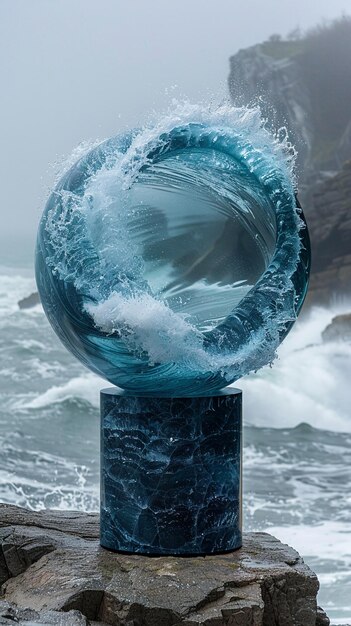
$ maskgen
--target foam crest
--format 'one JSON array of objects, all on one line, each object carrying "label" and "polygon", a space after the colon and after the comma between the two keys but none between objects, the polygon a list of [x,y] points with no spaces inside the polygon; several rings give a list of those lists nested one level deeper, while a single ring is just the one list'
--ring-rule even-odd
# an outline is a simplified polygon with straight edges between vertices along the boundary
[{"label": "foam crest", "polygon": [[253,149],[256,156],[249,156],[249,165],[253,168],[257,167],[256,161],[257,157],[270,161],[273,170],[280,169],[289,184],[296,184],[295,169],[296,151],[289,139],[286,129],[280,129],[275,136],[265,128],[259,107],[234,107],[227,103],[219,105],[206,105],[188,102],[173,100],[173,104],[163,116],[157,115],[139,131],[135,135],[126,153],[115,162],[124,176],[124,185],[127,189],[134,181],[142,167],[148,163],[150,151],[157,145],[162,144],[162,136],[165,145],[167,141],[166,137],[174,128],[186,126],[193,124],[201,124],[213,133],[215,143],[224,132],[229,138],[240,139],[244,147],[246,140]]},{"label": "foam crest", "polygon": [[89,374],[76,377],[71,379],[67,382],[60,385],[53,385],[47,391],[32,398],[26,398],[17,402],[13,407],[20,410],[29,409],[41,409],[59,403],[79,400],[82,402],[88,403],[97,408],[99,407],[99,392],[101,388],[102,381],[97,377]]},{"label": "foam crest", "polygon": [[168,305],[146,293],[130,297],[124,297],[115,291],[108,299],[96,304],[87,304],[86,308],[93,318],[97,326],[108,335],[117,332],[124,336],[125,343],[130,346],[133,351],[147,352],[150,364],[176,362],[196,364],[200,367],[210,367],[210,359],[203,347],[203,338],[193,325],[187,321],[185,317],[172,311]]},{"label": "foam crest", "polygon": [[322,333],[335,315],[350,311],[351,303],[344,302],[330,308],[314,307],[304,319],[296,324],[294,330],[279,349],[279,357],[274,368],[263,368],[259,374],[249,376],[241,381],[240,385],[245,393],[246,417],[249,422],[259,426],[281,426],[294,427],[301,422],[306,422],[317,428],[342,432],[351,432],[351,424],[349,408],[349,373],[351,365],[351,344],[345,341],[323,342]]},{"label": "foam crest", "polygon": [[27,277],[14,272],[10,274],[6,267],[7,272],[3,274],[0,274],[0,319],[5,318],[9,315],[18,311],[18,301],[36,290],[35,282],[33,277]]}]

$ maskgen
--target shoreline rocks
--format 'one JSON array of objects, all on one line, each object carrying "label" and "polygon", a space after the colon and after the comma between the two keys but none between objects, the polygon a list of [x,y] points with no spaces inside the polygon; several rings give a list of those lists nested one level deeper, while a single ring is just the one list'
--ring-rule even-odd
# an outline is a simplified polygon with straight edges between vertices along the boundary
[{"label": "shoreline rocks", "polygon": [[18,301],[18,305],[21,310],[28,309],[32,308],[40,304],[40,299],[39,294],[38,292],[34,292]]},{"label": "shoreline rocks", "polygon": [[332,320],[330,324],[323,330],[322,334],[322,338],[324,342],[338,341],[347,342],[351,343],[351,313],[336,315]]},{"label": "shoreline rocks", "polygon": [[0,505],[0,578],[2,585],[2,596],[0,606],[0,624],[69,624],[80,626],[88,625],[145,626],[326,626],[330,621],[317,606],[316,597],[319,585],[316,576],[293,549],[266,533],[245,533],[243,549],[226,554],[192,558],[182,557],[152,557],[115,553],[102,549],[98,543],[99,519],[97,514],[55,511],[34,512],[9,505]]}]

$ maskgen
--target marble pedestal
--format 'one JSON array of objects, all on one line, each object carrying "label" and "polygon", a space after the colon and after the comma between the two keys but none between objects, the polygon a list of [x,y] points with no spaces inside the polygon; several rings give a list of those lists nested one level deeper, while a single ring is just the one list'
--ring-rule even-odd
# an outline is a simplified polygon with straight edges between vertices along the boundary
[{"label": "marble pedestal", "polygon": [[100,540],[103,547],[116,551],[160,555],[195,555],[219,553],[237,549],[242,545],[241,512],[241,461],[242,391],[228,388],[214,396],[172,398],[149,396],[131,396],[116,387],[101,390],[101,499]]}]

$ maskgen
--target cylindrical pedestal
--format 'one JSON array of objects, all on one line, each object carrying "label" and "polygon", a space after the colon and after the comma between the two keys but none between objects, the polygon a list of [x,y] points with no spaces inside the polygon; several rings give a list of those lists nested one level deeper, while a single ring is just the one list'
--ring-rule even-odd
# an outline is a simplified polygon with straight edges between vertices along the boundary
[{"label": "cylindrical pedestal", "polygon": [[230,551],[241,547],[241,433],[242,393],[235,389],[226,389],[214,396],[180,398],[131,396],[116,387],[101,390],[101,546],[112,550],[155,555],[198,555]]}]

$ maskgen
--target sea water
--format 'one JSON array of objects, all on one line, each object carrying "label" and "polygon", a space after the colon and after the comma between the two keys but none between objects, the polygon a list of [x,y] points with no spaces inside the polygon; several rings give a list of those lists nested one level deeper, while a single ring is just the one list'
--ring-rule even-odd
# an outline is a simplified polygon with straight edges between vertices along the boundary
[{"label": "sea water", "polygon": [[[241,379],[237,384],[244,393],[244,530],[265,530],[296,547],[318,574],[321,582],[320,601],[336,624],[351,623],[351,606],[349,590],[351,582],[351,501],[349,496],[351,480],[351,423],[348,399],[351,364],[351,345],[346,343],[322,343],[321,333],[335,313],[351,310],[348,302],[329,309],[314,309],[297,323],[279,350],[279,358],[273,365]],[[32,261],[22,268],[7,260],[6,266],[0,267],[0,442],[2,451],[0,469],[0,501],[36,509],[50,508],[90,511],[98,511],[99,504],[99,391],[107,382],[89,372],[62,346],[49,325],[40,305],[30,310],[19,310],[18,300],[35,290]],[[180,195],[206,244],[199,247],[191,278],[181,271],[167,270],[165,262],[161,273],[153,262],[163,242],[149,237],[144,210],[153,212],[158,231],[162,233],[158,210],[166,193],[163,170],[154,169],[151,186],[146,172],[134,187],[133,214],[127,224],[131,240],[135,223],[135,244],[146,246],[145,269],[153,293],[160,295],[147,306],[148,314],[142,320],[144,340],[149,328],[149,349],[161,351],[164,346],[154,341],[152,320],[155,313],[162,321],[162,312],[178,314],[178,304],[186,309],[185,323],[191,321],[191,331],[208,334],[250,290],[272,258],[275,229],[274,220],[264,226],[258,222],[260,211],[255,212],[255,232],[251,240],[257,241],[254,267],[249,261],[251,255],[242,250],[234,274],[228,247],[216,245],[227,234],[243,241],[242,225],[238,221],[226,230],[227,208],[225,201],[213,221],[213,207],[207,198],[200,211],[191,203],[192,183],[187,169],[188,190],[178,183],[183,169],[170,160],[162,166],[167,168],[167,179],[172,178],[174,198]],[[108,323],[111,311],[121,307],[107,298],[91,311],[96,324],[102,326]],[[270,141],[269,150],[279,159],[289,179],[292,175],[288,153]],[[255,131],[259,149],[265,149],[266,135],[259,133],[259,120],[249,114],[242,122]],[[128,320],[145,311],[138,302],[124,300],[122,310]],[[184,226],[173,221],[171,232],[173,239],[182,227],[183,257],[193,251],[193,241],[187,247]],[[207,123],[210,112],[189,107],[188,117]],[[211,270],[212,280],[205,282],[210,301],[203,300],[203,267]],[[168,122],[171,129],[185,119],[183,107],[179,119],[176,111]],[[141,205],[152,186],[152,207]],[[71,159],[70,166],[92,146],[87,145]],[[211,249],[226,251],[227,256],[211,258]],[[180,337],[189,331],[185,325],[178,328]],[[250,218],[244,229],[252,233]],[[206,219],[201,216],[207,201]],[[171,347],[174,351],[180,344],[176,340]],[[161,257],[167,260],[167,249]]]},{"label": "sea water", "polygon": [[[321,584],[319,603],[325,608],[335,624],[351,624],[351,420],[349,402],[349,383],[351,368],[351,344],[343,342],[322,343],[321,333],[336,313],[351,310],[351,301],[329,308],[315,308],[297,323],[280,349],[279,358],[274,364],[237,382],[244,395],[244,530],[266,530],[296,548],[317,573]],[[38,509],[49,507],[74,510],[97,511],[99,507],[99,389],[107,385],[105,381],[90,373],[62,346],[49,325],[40,305],[30,310],[20,310],[16,302],[36,289],[32,268],[0,267],[0,435],[1,451],[0,478],[0,501]]]}]

